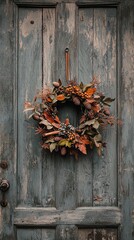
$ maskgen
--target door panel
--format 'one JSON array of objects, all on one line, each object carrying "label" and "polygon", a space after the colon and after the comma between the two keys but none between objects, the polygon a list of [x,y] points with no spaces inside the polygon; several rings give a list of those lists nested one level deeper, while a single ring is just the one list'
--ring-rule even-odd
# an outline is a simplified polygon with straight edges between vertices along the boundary
[{"label": "door panel", "polygon": [[117,237],[117,229],[94,229],[96,230],[91,229],[87,229],[81,230],[80,228],[79,232],[79,236],[78,239],[80,240],[84,240],[82,239],[87,240],[115,240],[119,239]]},{"label": "door panel", "polygon": [[17,229],[17,239],[22,240],[55,240],[55,230],[53,229],[35,229],[31,228],[27,229],[23,228],[25,229],[19,229],[21,228]]},{"label": "door panel", "polygon": [[[9,179],[11,187],[6,195],[8,206],[0,210],[0,240],[27,240],[32,239],[65,240],[120,240],[133,239],[133,221],[132,215],[134,211],[132,203],[133,197],[133,161],[132,154],[133,150],[132,137],[133,91],[132,78],[133,67],[132,62],[133,58],[132,54],[133,16],[134,3],[122,1],[119,5],[112,1],[106,5],[106,1],[98,2],[82,1],[76,2],[72,0],[47,3],[43,1],[30,1],[15,0],[16,4],[11,0],[0,3],[1,22],[0,20],[2,32],[0,40],[3,47],[0,51],[2,62],[1,76],[2,82],[2,123],[1,127],[2,145],[2,160],[8,160],[8,170],[0,169],[1,177]],[[23,113],[24,101],[31,101],[38,90],[46,85],[51,86],[53,81],[61,80],[65,85],[65,47],[70,49],[70,78],[86,84],[94,78],[100,79],[99,90],[116,99],[112,106],[112,113],[118,117],[122,113],[122,118],[126,122],[121,128],[114,126],[103,131],[103,136],[107,143],[107,147],[104,151],[103,155],[100,159],[94,149],[85,156],[79,155],[79,159],[75,160],[73,156],[66,155],[64,158],[57,153],[50,154],[41,149],[40,144],[41,139],[34,132],[35,121],[28,121],[28,115]],[[79,123],[79,116],[78,109],[66,104],[59,109],[59,117],[64,120],[67,114],[75,126]]]}]

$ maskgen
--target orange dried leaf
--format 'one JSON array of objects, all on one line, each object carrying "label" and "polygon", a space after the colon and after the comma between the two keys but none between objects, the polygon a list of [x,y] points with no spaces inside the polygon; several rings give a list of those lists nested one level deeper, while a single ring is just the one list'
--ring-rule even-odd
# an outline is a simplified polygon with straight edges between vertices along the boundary
[{"label": "orange dried leaf", "polygon": [[96,88],[88,88],[85,93],[89,95],[87,96],[91,96],[96,92]]},{"label": "orange dried leaf", "polygon": [[62,94],[58,95],[56,99],[59,101],[63,101],[65,98],[66,97]]},{"label": "orange dried leaf", "polygon": [[46,97],[46,101],[51,103],[52,101],[53,100],[49,97]]},{"label": "orange dried leaf", "polygon": [[78,148],[83,154],[87,154],[86,147],[84,144],[80,144],[79,143]]},{"label": "orange dried leaf", "polygon": [[85,145],[91,144],[90,143],[90,142],[86,137],[82,136],[81,138],[80,136],[80,141]]}]

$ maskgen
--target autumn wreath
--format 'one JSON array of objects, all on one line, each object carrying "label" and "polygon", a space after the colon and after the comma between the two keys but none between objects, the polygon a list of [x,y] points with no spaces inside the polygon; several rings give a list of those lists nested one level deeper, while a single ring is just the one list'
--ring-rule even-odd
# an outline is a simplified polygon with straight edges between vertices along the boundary
[{"label": "autumn wreath", "polygon": [[[91,149],[95,146],[97,149],[99,155],[101,155],[103,148],[106,144],[102,140],[102,136],[100,132],[103,127],[109,124],[112,125],[114,124],[114,117],[110,113],[110,109],[109,111],[110,104],[114,99],[105,96],[97,91],[97,86],[94,81],[87,85],[85,85],[82,83],[78,84],[74,81],[70,81],[65,87],[60,80],[57,82],[53,82],[53,89],[46,87],[39,93],[35,97],[33,103],[29,102],[25,102],[25,111],[32,111],[31,117],[37,121],[37,125],[36,132],[42,136],[42,147],[49,150],[51,152],[56,151],[60,151],[61,155],[64,155],[68,152],[77,156],[79,150],[82,154],[87,154],[87,145]],[[71,125],[68,116],[63,123],[59,118],[57,106],[59,104],[63,104],[68,101],[72,101],[74,105],[80,106],[81,112],[81,117],[79,122],[79,126],[75,127]]]}]

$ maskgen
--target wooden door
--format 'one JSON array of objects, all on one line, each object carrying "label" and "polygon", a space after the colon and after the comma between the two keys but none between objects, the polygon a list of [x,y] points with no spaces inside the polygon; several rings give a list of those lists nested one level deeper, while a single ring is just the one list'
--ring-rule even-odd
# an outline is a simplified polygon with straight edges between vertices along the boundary
[{"label": "wooden door", "polygon": [[[33,0],[29,1],[25,0],[8,1],[0,0],[0,40],[1,46],[0,50],[1,94],[1,162],[6,161],[8,166],[5,170],[2,163],[0,170],[1,178],[10,180],[10,188],[5,194],[8,203],[6,207],[0,207],[0,240],[7,240],[109,240],[134,240],[134,170],[133,151],[134,145],[133,137],[134,129],[133,125],[134,111],[133,105],[134,93],[133,79],[134,75],[134,55],[133,51],[134,33],[134,0],[113,1],[83,0],[78,1],[72,0],[64,1],[56,0]],[[66,47],[70,49],[71,69],[71,78],[86,83],[90,82],[94,76],[101,80],[100,88],[105,94],[116,98],[112,110],[113,114],[122,119],[123,123],[122,127],[115,126],[104,131],[104,137],[107,143],[107,148],[104,152],[103,157],[99,158],[95,151],[90,152],[87,156],[80,155],[77,161],[71,156],[62,157],[57,154],[49,154],[42,150],[39,144],[40,140],[35,134],[23,111],[24,101],[32,99],[37,89],[41,89],[42,85],[50,85],[60,77],[65,85],[65,65],[64,52]],[[70,116],[74,124],[78,120],[70,108]],[[1,191],[0,198],[4,196]],[[64,108],[63,114],[67,114]]]}]

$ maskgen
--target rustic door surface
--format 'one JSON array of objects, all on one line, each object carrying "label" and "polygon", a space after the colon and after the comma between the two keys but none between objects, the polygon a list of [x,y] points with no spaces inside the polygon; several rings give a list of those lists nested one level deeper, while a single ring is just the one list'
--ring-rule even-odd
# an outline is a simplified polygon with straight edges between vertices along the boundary
[{"label": "rustic door surface", "polygon": [[[8,179],[10,183],[10,189],[4,194],[8,203],[6,207],[0,207],[0,240],[103,240],[134,240],[134,158],[133,154],[134,142],[133,138],[134,130],[133,120],[134,116],[134,87],[133,83],[134,71],[134,55],[133,51],[134,35],[134,0],[109,1],[87,0],[74,1],[36,0],[0,0],[0,51],[1,107],[0,111],[1,115],[1,161],[7,161],[8,167],[1,164],[0,173],[0,178]],[[35,135],[34,130],[23,112],[24,101],[33,99],[37,89],[41,89],[42,85],[50,85],[60,77],[65,85],[65,57],[64,53],[67,46],[70,50],[71,72],[70,70],[71,79],[75,79],[79,82],[83,81],[85,84],[91,81],[94,75],[101,80],[99,87],[105,94],[116,99],[112,107],[112,113],[124,121],[122,127],[115,126],[104,131],[103,135],[107,143],[107,147],[102,158],[99,158],[95,151],[89,152],[87,156],[80,155],[77,161],[71,156],[62,157],[57,154],[49,154],[42,151],[39,143],[41,139]],[[77,124],[78,118],[74,109],[66,107],[61,114],[63,118],[67,112],[73,124]],[[4,193],[0,192],[1,201]]]}]

